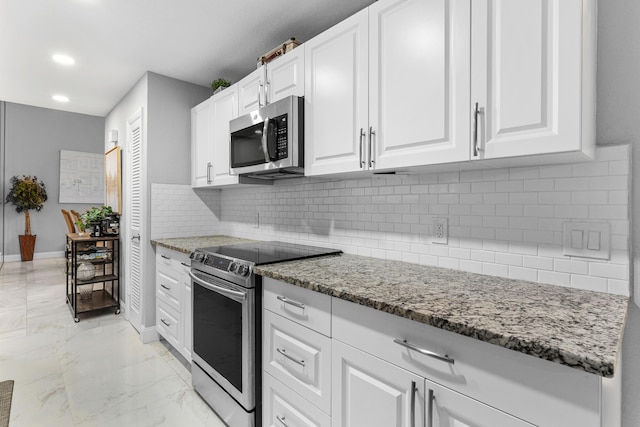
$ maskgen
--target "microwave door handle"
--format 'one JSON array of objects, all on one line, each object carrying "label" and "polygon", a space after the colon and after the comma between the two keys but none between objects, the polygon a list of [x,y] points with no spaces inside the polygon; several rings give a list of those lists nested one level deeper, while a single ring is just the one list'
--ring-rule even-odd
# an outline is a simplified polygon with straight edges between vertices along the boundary
[{"label": "microwave door handle", "polygon": [[270,162],[270,158],[268,150],[268,136],[269,118],[265,116],[264,123],[262,137],[262,147],[265,160],[266,164]]}]

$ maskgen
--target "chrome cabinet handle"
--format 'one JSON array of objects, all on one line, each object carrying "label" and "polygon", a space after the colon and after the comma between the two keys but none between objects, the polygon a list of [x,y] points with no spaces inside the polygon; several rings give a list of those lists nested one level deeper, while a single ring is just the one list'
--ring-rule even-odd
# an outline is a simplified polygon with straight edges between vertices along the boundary
[{"label": "chrome cabinet handle", "polygon": [[181,266],[182,265],[186,267],[191,267],[190,264],[184,263],[186,262],[181,262]]},{"label": "chrome cabinet handle", "polygon": [[140,241],[140,235],[138,234],[139,235],[132,236],[131,238],[132,242],[133,240],[137,240]]},{"label": "chrome cabinet handle", "polygon": [[276,348],[276,351],[290,360],[302,366],[305,366],[305,364],[304,360],[300,360],[296,359],[288,354],[286,352],[284,349]]},{"label": "chrome cabinet handle", "polygon": [[211,179],[211,172],[212,164],[213,163],[209,162],[207,164],[207,184],[211,184],[212,180]]},{"label": "chrome cabinet handle", "polygon": [[451,364],[455,363],[454,359],[445,354],[444,356],[425,349],[420,348],[406,340],[394,339],[394,342],[405,347],[418,352],[422,354]]},{"label": "chrome cabinet handle", "polygon": [[296,307],[304,310],[306,307],[307,306],[303,303],[298,302],[293,300],[289,300],[289,299],[283,296],[277,296],[277,299],[283,302],[283,303],[292,305]]},{"label": "chrome cabinet handle", "polygon": [[267,105],[270,103],[269,99],[270,81],[266,81],[265,88],[265,105]]},{"label": "chrome cabinet handle", "polygon": [[478,130],[478,116],[484,113],[484,108],[479,107],[479,103],[476,101],[474,108],[474,120],[473,143],[474,157],[477,157],[482,150],[479,145]]},{"label": "chrome cabinet handle", "polygon": [[415,427],[415,402],[416,386],[416,382],[412,380],[411,385],[411,397],[410,406],[411,414],[410,412],[411,420],[411,427]]},{"label": "chrome cabinet handle", "polygon": [[433,401],[435,398],[433,389],[429,389],[428,394],[428,399],[427,404],[428,410],[427,417],[427,427],[433,427]]},{"label": "chrome cabinet handle", "polygon": [[369,151],[368,149],[369,155],[369,167],[372,168],[375,163],[375,161],[373,157],[373,147],[374,137],[376,136],[376,132],[373,129],[373,127],[370,127],[369,132]]},{"label": "chrome cabinet handle", "polygon": [[171,326],[171,324],[167,322],[162,318],[161,317],[161,322],[167,326]]},{"label": "chrome cabinet handle", "polygon": [[259,108],[263,106],[262,101],[261,103],[262,93],[263,84],[260,80],[258,87],[258,104]]},{"label": "chrome cabinet handle", "polygon": [[285,417],[276,416],[276,418],[283,426],[288,427],[288,424],[286,424],[285,419]]},{"label": "chrome cabinet handle", "polygon": [[161,254],[161,257],[165,259],[170,260],[171,258],[163,254]]},{"label": "chrome cabinet handle", "polygon": [[160,286],[165,289],[168,290],[172,289],[171,288],[166,286],[167,285],[161,284]]},{"label": "chrome cabinet handle", "polygon": [[366,136],[365,132],[363,128],[361,128],[360,131],[360,168],[364,168],[365,164],[365,161],[363,157],[364,151],[364,139]]}]

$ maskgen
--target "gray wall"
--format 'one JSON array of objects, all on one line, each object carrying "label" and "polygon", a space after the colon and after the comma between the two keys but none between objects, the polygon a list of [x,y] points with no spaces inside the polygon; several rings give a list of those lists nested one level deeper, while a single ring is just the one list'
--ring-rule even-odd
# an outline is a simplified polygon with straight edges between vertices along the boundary
[{"label": "gray wall", "polygon": [[[104,118],[100,117],[35,107],[12,103],[6,103],[6,124],[5,128],[6,156],[5,168],[6,188],[9,184],[9,178],[15,175],[34,175],[45,183],[48,199],[41,212],[31,212],[32,233],[37,235],[35,253],[58,252],[64,250],[64,235],[68,232],[60,209],[74,209],[81,212],[89,208],[91,204],[59,204],[59,150],[68,150],[98,153],[104,153],[103,146]],[[17,235],[24,234],[24,213],[18,214],[12,205],[5,205],[5,252],[8,256],[20,253]]]},{"label": "gray wall", "polygon": [[624,337],[622,357],[623,377],[623,427],[635,427],[640,425],[640,348],[640,265],[638,258],[640,250],[640,4],[637,0],[599,1],[598,35],[597,126],[597,140],[599,144],[631,143],[633,147],[632,160],[632,234],[635,270],[633,280],[635,302],[631,303]]}]

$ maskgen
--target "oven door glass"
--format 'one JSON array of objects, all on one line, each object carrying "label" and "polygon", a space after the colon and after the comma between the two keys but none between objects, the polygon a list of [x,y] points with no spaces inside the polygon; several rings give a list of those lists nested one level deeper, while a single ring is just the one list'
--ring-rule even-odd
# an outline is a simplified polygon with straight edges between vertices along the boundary
[{"label": "oven door glass", "polygon": [[216,371],[233,385],[238,391],[243,392],[243,303],[194,283],[193,290],[193,351]]}]

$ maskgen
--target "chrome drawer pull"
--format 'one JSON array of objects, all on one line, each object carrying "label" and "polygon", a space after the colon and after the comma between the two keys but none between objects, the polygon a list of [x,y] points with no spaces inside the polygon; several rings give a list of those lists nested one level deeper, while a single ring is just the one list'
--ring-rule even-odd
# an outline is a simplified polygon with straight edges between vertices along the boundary
[{"label": "chrome drawer pull", "polygon": [[171,327],[171,324],[167,322],[163,319],[161,317],[161,322],[165,325],[169,327],[170,325]]},{"label": "chrome drawer pull", "polygon": [[181,262],[182,265],[186,267],[191,267],[191,265],[184,262]]},{"label": "chrome drawer pull", "polygon": [[296,301],[290,300],[288,298],[281,296],[277,296],[277,299],[285,303],[285,304],[289,304],[294,306],[298,308],[300,308],[304,310],[306,306],[302,303]]},{"label": "chrome drawer pull", "polygon": [[171,288],[166,286],[163,284],[160,285],[160,286],[165,289],[168,290],[172,289]]},{"label": "chrome drawer pull", "polygon": [[276,351],[290,360],[302,366],[305,366],[305,364],[304,360],[298,360],[286,353],[287,352],[283,349],[277,348]]},{"label": "chrome drawer pull", "polygon": [[446,354],[443,356],[428,350],[420,348],[413,344],[408,342],[407,340],[394,339],[394,342],[405,347],[418,352],[424,355],[435,358],[442,361],[452,364],[454,364],[455,360],[447,355]]},{"label": "chrome drawer pull", "polygon": [[285,419],[285,417],[276,416],[276,418],[283,426],[288,427],[288,424],[286,424]]},{"label": "chrome drawer pull", "polygon": [[170,260],[171,258],[163,254],[161,254],[161,257],[165,259]]}]

